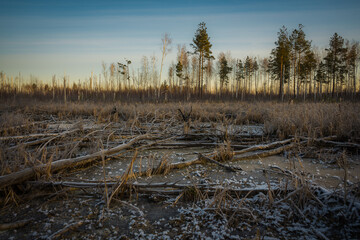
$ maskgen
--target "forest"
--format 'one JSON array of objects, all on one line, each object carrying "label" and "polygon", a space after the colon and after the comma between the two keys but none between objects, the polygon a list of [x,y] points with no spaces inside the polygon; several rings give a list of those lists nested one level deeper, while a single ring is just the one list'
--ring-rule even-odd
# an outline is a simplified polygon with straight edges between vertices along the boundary
[{"label": "forest", "polygon": [[134,69],[131,64],[131,59],[116,63],[102,63],[102,73],[91,73],[88,78],[69,81],[71,76],[54,76],[48,80],[40,80],[34,76],[25,77],[20,73],[16,76],[9,76],[0,71],[1,88],[0,98],[4,100],[28,97],[58,102],[63,101],[96,101],[153,102],[208,100],[250,100],[311,101],[357,99],[359,94],[359,42],[347,40],[335,33],[330,38],[328,48],[320,49],[312,45],[311,40],[307,39],[303,25],[299,24],[298,28],[290,31],[284,26],[279,30],[275,45],[268,57],[247,56],[244,60],[231,56],[231,52],[220,52],[218,56],[213,56],[211,40],[207,32],[206,23],[202,22],[198,26],[191,44],[178,45],[176,62],[172,61],[168,69],[164,69],[164,64],[167,60],[166,57],[171,47],[172,40],[169,34],[164,34],[161,40],[162,44],[162,56],[159,67],[159,60],[154,56],[144,56],[141,60],[141,67]]}]

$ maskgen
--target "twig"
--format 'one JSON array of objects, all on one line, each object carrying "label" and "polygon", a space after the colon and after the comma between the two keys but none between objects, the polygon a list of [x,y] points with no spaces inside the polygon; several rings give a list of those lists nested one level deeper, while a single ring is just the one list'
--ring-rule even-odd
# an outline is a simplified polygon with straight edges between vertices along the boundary
[{"label": "twig", "polygon": [[274,204],[278,204],[288,199],[304,189],[304,187],[300,187],[302,188],[297,188],[297,189],[290,193],[284,198],[275,202]]},{"label": "twig", "polygon": [[79,222],[68,225],[62,229],[61,229],[50,236],[47,238],[50,240],[58,238],[62,235],[71,230],[73,230],[79,227],[84,224],[84,221],[79,221]]},{"label": "twig", "polygon": [[113,198],[113,200],[114,200],[131,208],[135,210],[139,213],[140,216],[144,216],[144,212],[142,211],[137,207],[125,201],[122,201],[116,198]]}]

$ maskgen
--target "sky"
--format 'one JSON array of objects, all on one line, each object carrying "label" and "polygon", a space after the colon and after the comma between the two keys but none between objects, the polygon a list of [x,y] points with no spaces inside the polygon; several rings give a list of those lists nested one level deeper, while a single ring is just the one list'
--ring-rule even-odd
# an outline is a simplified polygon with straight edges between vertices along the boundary
[{"label": "sky", "polygon": [[313,45],[322,49],[328,45],[330,37],[336,32],[346,39],[360,41],[360,0],[305,0],[301,1],[283,0],[246,0],[215,0],[150,1],[140,0],[109,0],[101,1],[89,0],[85,1],[65,0],[60,1],[50,0],[0,0],[0,70],[11,76],[21,75],[26,77],[32,75],[43,81],[49,81],[54,74],[60,77],[66,75],[73,81],[88,78],[92,72],[100,75],[103,63],[122,62],[126,59],[132,60],[132,67],[136,72],[143,56],[156,56],[158,69],[160,71],[161,53],[161,38],[164,33],[168,33],[173,40],[172,51],[166,56],[163,76],[167,76],[167,68],[171,62],[176,62],[177,44],[185,44],[189,50],[199,22],[205,22],[209,33],[213,54],[216,58],[220,52],[231,52],[231,57],[243,59],[247,56],[267,57],[274,46],[279,29],[284,25],[291,31],[300,24],[304,24],[304,31]]}]

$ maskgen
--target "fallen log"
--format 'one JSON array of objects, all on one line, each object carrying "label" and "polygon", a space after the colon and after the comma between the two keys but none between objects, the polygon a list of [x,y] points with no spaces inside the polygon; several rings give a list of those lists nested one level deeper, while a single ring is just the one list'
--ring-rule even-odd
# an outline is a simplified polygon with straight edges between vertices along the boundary
[{"label": "fallen log", "polygon": [[293,143],[283,146],[273,149],[266,151],[258,152],[250,154],[238,156],[235,155],[232,160],[234,161],[247,160],[252,159],[263,158],[275,155],[282,153],[282,152],[298,146],[303,144],[307,143],[307,141],[303,141],[299,143]]},{"label": "fallen log", "polygon": [[88,163],[99,159],[103,156],[109,155],[113,154],[130,147],[135,143],[143,139],[149,138],[149,134],[145,134],[132,139],[132,140],[125,144],[120,145],[116,147],[99,151],[92,154],[79,157],[73,158],[64,159],[53,162],[49,165],[50,164],[41,164],[34,167],[28,168],[17,172],[2,176],[0,176],[0,189],[16,184],[22,183],[22,182],[34,177],[38,174],[43,175],[48,171],[50,166],[50,173],[66,168],[80,165],[81,164]]},{"label": "fallen log", "polygon": [[[63,187],[82,188],[101,188],[106,187],[104,186],[110,187],[118,185],[118,181],[106,181],[106,185],[104,181],[91,182],[87,182],[81,181],[83,182],[67,181],[56,182],[42,181],[28,181],[25,183],[38,187],[48,187],[59,186]],[[185,184],[180,184],[176,182],[172,183],[165,182],[155,183],[146,183],[132,182],[123,184],[129,187],[142,188],[173,188],[184,189],[189,187],[193,185]],[[200,184],[195,186],[202,188],[209,187],[215,184]]]},{"label": "fallen log", "polygon": [[[188,184],[168,183],[165,182],[161,183],[143,183],[129,182],[125,184],[124,183],[124,187],[130,189],[136,189],[137,192],[142,193],[162,193],[171,195],[173,194],[177,195],[188,189],[192,189],[195,188],[202,191],[206,191],[207,193],[214,194],[220,191],[226,191],[230,194],[245,195],[249,196],[254,195],[261,192],[261,193],[267,194],[270,189],[261,187],[259,188],[256,187],[252,188],[230,188],[213,184]],[[103,182],[50,182],[41,181],[30,181],[26,183],[37,187],[41,186],[46,187],[51,187],[58,186],[76,188],[100,188],[116,186],[119,182],[106,182],[106,184]],[[288,193],[294,191],[294,189],[275,188],[271,190],[275,192]]]},{"label": "fallen log", "polygon": [[[222,139],[224,138],[224,134],[218,134],[214,133],[210,134],[200,134],[190,133],[188,134],[182,135],[177,138],[176,140],[193,141],[211,139]],[[231,135],[233,134],[228,134],[228,137],[234,141],[238,142],[247,141],[249,140],[253,141],[256,139],[257,139],[265,137],[261,134],[237,134]]]},{"label": "fallen log", "polygon": [[269,144],[263,145],[256,145],[239,151],[235,151],[233,152],[235,156],[236,155],[242,154],[244,153],[253,151],[269,149],[269,148],[273,148],[279,145],[283,145],[288,143],[294,140],[294,138],[290,138],[292,139],[289,139],[281,141],[273,142]]}]

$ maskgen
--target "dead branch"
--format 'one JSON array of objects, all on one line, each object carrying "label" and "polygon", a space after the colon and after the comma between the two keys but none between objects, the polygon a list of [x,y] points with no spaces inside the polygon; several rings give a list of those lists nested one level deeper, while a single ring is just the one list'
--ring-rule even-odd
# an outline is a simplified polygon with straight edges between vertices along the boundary
[{"label": "dead branch", "polygon": [[[173,147],[209,147],[218,146],[218,143],[205,142],[201,142],[193,141],[195,142],[177,143],[165,143],[159,144],[156,146]],[[231,144],[231,148],[236,149],[243,149],[249,147],[246,145],[237,145]]]},{"label": "dead branch", "polygon": [[[125,144],[120,145],[116,147],[99,151],[92,154],[79,157],[75,158],[71,158],[59,160],[51,163],[50,168],[51,173],[65,168],[77,166],[81,164],[88,163],[96,160],[101,159],[101,156],[105,156],[113,154],[130,147],[137,142],[143,139],[149,138],[149,134],[145,134],[132,139],[132,140]],[[2,176],[0,176],[0,189],[16,184],[18,184],[31,178],[36,176],[37,174],[44,175],[49,167],[48,164],[40,164],[40,165],[22,170],[17,172]]]},{"label": "dead branch", "polygon": [[188,122],[190,119],[191,114],[192,110],[192,105],[190,111],[191,112],[186,113],[184,110],[184,114],[179,107],[178,111],[179,111],[184,122]]},{"label": "dead branch", "polygon": [[313,141],[318,144],[323,145],[335,147],[347,148],[354,149],[360,149],[360,144],[353,143],[349,142],[343,142],[329,141],[322,139],[314,139]]},{"label": "dead branch", "polygon": [[14,229],[22,227],[26,225],[32,221],[34,220],[32,219],[28,219],[26,220],[22,220],[15,222],[10,223],[6,223],[0,224],[0,231],[11,230],[9,229]]},{"label": "dead branch", "polygon": [[32,127],[38,125],[46,125],[52,120],[47,120],[43,121],[35,122],[19,125],[17,126],[13,126],[0,129],[0,131],[8,131],[24,128],[31,126]]},{"label": "dead branch", "polygon": [[304,190],[304,187],[299,187],[301,188],[298,188],[292,192],[288,194],[285,198],[279,200],[274,203],[275,205],[287,200],[288,199],[291,197]]},{"label": "dead branch", "polygon": [[73,230],[79,227],[84,224],[84,221],[79,221],[79,222],[71,224],[66,226],[62,229],[61,229],[50,236],[49,237],[48,239],[50,240],[58,238],[62,235],[71,230]]},{"label": "dead branch", "polygon": [[30,146],[36,145],[41,143],[46,142],[43,147],[45,146],[51,141],[57,138],[80,130],[81,129],[76,129],[74,130],[66,131],[62,133],[58,134],[57,134],[54,136],[50,136],[45,138],[39,139],[33,141],[22,143],[18,145],[8,148],[10,149],[15,149],[21,146],[25,147]]},{"label": "dead branch", "polygon": [[17,136],[12,136],[0,137],[0,141],[12,140],[23,139],[35,138],[42,137],[49,137],[56,136],[59,134],[57,133],[44,133],[40,134],[33,134]]},{"label": "dead branch", "polygon": [[233,172],[239,171],[243,171],[243,169],[241,168],[229,166],[221,163],[217,161],[205,156],[200,153],[198,153],[198,159],[206,161],[210,163],[213,163],[223,168],[228,171]]},{"label": "dead branch", "polygon": [[[195,140],[214,139],[222,139],[224,138],[224,134],[214,134],[216,133],[205,135],[203,133],[199,134],[192,133],[184,136],[180,136],[175,140],[192,140],[197,141]],[[233,135],[228,133],[228,137],[233,141],[243,143],[241,142],[249,141],[249,140],[253,141],[257,139],[265,137],[261,134],[235,134]]]}]

